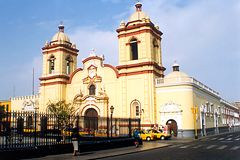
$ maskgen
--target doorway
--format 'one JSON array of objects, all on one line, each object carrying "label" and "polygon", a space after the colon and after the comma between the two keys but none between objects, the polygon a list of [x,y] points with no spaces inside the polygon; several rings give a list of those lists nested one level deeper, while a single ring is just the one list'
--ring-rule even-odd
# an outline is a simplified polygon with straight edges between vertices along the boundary
[{"label": "doorway", "polygon": [[98,114],[96,110],[92,108],[90,108],[86,110],[84,117],[84,127],[87,131],[91,132],[95,130],[97,130],[98,126]]},{"label": "doorway", "polygon": [[177,123],[175,120],[171,119],[170,119],[166,122],[166,125],[170,126],[169,127],[170,133],[175,137],[177,137],[178,132],[178,128]]}]

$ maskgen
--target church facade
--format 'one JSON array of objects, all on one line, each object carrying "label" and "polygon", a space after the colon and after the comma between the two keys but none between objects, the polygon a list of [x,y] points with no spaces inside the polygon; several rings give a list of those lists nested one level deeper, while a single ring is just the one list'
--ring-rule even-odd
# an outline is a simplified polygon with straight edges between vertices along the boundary
[{"label": "church facade", "polygon": [[[175,63],[172,72],[165,76],[164,74],[165,68],[162,63],[161,42],[161,37],[162,33],[159,29],[142,10],[142,3],[135,4],[136,10],[130,17],[127,23],[122,21],[117,29],[119,50],[118,56],[120,61],[117,66],[104,63],[104,56],[97,55],[93,52],[86,58],[82,62],[82,68],[77,68],[77,63],[78,50],[76,46],[64,32],[64,25],[59,25],[59,30],[53,37],[51,41],[46,43],[42,49],[43,62],[42,75],[40,78],[40,88],[39,93],[31,102],[32,106],[31,110],[46,111],[46,107],[49,102],[55,102],[63,100],[69,103],[74,104],[77,110],[77,114],[81,116],[106,117],[110,115],[110,106],[114,107],[113,117],[134,118],[141,118],[141,128],[157,128],[169,124],[174,130],[176,136],[188,137],[194,135],[194,129],[197,129],[199,135],[205,135],[212,132],[217,133],[226,128],[239,122],[239,109],[235,106],[223,100],[217,92],[179,70],[179,65]],[[22,106],[27,100],[23,98],[12,98],[12,108],[27,111],[26,107]],[[16,107],[21,106],[21,108]]]}]

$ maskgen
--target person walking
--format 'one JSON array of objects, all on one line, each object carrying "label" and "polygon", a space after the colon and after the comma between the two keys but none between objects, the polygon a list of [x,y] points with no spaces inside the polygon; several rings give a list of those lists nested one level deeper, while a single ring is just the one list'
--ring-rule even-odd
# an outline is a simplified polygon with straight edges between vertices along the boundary
[{"label": "person walking", "polygon": [[72,134],[71,137],[74,151],[73,152],[73,156],[77,156],[77,152],[79,152],[79,138],[80,136],[78,131],[78,127],[76,126],[74,126],[72,130]]},{"label": "person walking", "polygon": [[138,129],[135,129],[133,133],[133,136],[135,140],[135,142],[134,142],[136,147],[139,147],[139,144],[141,144],[141,140],[140,133]]},{"label": "person walking", "polygon": [[174,131],[175,130],[171,129],[171,136],[175,136]]}]

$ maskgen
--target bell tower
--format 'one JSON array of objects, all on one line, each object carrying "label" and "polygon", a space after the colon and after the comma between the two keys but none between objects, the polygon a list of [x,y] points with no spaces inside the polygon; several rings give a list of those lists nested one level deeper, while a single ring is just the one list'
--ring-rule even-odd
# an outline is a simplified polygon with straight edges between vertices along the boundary
[{"label": "bell tower", "polygon": [[54,35],[50,43],[46,42],[44,47],[42,48],[43,58],[43,75],[41,76],[47,77],[45,76],[62,75],[68,76],[76,69],[77,65],[77,56],[78,50],[76,49],[76,45],[71,43],[69,38],[68,37],[64,32],[64,27],[61,23],[58,27],[59,31]]},{"label": "bell tower", "polygon": [[161,37],[162,33],[159,29],[159,27],[154,25],[151,21],[149,17],[142,10],[142,4],[139,2],[135,4],[136,10],[130,17],[128,22],[126,23],[122,21],[119,27],[116,31],[118,32],[119,46],[119,66],[126,65],[140,64],[145,63],[151,64],[156,67],[154,69],[157,73],[158,77],[163,77],[163,71],[166,69],[162,66],[161,43]]},{"label": "bell tower", "polygon": [[136,10],[130,17],[127,23],[122,21],[119,26],[117,30],[119,43],[119,65],[115,68],[117,68],[119,73],[120,87],[119,92],[122,93],[119,97],[121,102],[120,106],[123,106],[122,113],[130,117],[136,117],[144,113],[144,115],[140,116],[141,120],[143,126],[147,127],[147,126],[151,127],[157,124],[157,118],[156,116],[157,108],[155,82],[155,78],[164,77],[164,71],[165,69],[162,64],[161,45],[161,39],[162,33],[159,29],[159,27],[154,25],[151,21],[149,17],[142,11],[142,4],[139,2],[135,4]]},{"label": "bell tower", "polygon": [[41,94],[43,92],[44,97],[41,97],[41,104],[42,102],[44,107],[48,101],[51,100],[56,101],[65,100],[66,98],[66,85],[70,77],[70,74],[75,71],[77,67],[77,63],[78,49],[77,49],[75,44],[72,44],[70,40],[66,34],[64,32],[64,27],[61,23],[58,27],[58,32],[53,36],[51,41],[50,42],[46,42],[44,47],[42,48],[43,60],[42,76],[38,79],[40,79],[40,90]]}]

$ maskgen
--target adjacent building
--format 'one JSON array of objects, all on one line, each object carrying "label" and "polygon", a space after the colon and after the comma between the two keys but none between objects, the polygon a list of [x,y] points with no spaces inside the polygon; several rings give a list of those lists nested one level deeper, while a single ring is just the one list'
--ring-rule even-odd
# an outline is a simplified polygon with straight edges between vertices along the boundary
[{"label": "adjacent building", "polygon": [[0,100],[0,135],[4,130],[5,125],[6,127],[7,122],[11,121],[10,120],[10,117],[4,113],[7,113],[11,111],[11,101],[9,100]]}]

